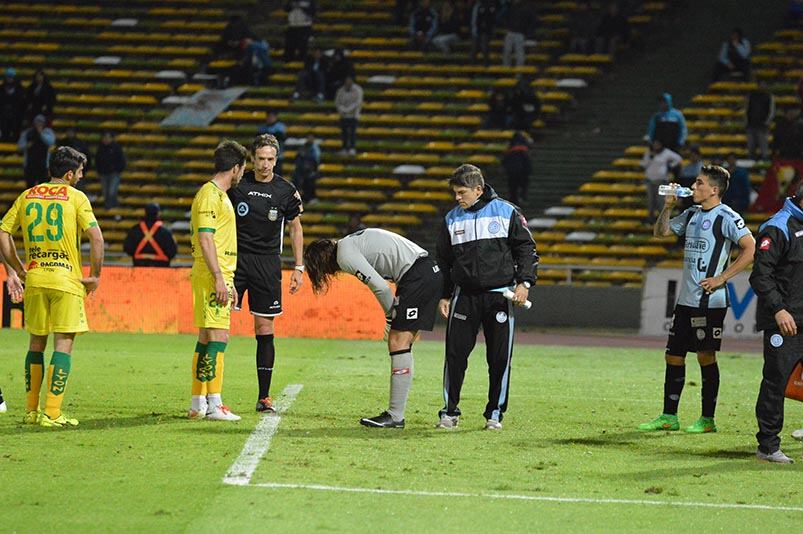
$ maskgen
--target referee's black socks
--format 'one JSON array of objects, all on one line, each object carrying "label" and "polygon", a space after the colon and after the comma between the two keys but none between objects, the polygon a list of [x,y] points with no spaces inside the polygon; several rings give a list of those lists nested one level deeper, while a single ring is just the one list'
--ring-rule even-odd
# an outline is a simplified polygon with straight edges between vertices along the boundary
[{"label": "referee's black socks", "polygon": [[702,386],[702,416],[712,418],[714,417],[717,401],[718,391],[720,383],[720,376],[717,362],[706,366],[701,366]]},{"label": "referee's black socks", "polygon": [[664,403],[663,414],[674,415],[677,414],[680,397],[685,383],[685,365],[679,366],[671,365],[667,363],[666,365],[664,389]]},{"label": "referee's black socks", "polygon": [[269,396],[269,394],[275,358],[274,337],[273,333],[268,335],[256,335],[257,346],[256,353],[256,365],[259,389],[259,399],[263,399]]}]

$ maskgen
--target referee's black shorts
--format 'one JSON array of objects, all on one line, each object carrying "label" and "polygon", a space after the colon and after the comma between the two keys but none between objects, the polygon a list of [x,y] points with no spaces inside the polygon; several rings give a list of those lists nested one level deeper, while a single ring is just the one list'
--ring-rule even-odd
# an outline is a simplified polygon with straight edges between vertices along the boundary
[{"label": "referee's black shorts", "polygon": [[391,329],[399,331],[431,331],[434,325],[436,313],[437,303],[442,291],[442,275],[435,261],[428,257],[422,257],[417,260],[404,275],[397,285]]},{"label": "referee's black shorts", "polygon": [[689,306],[677,305],[674,312],[673,322],[669,334],[666,349],[666,354],[676,356],[685,357],[687,352],[701,352],[720,351],[721,345],[724,320],[728,308],[715,308],[703,309]]},{"label": "referee's black shorts", "polygon": [[279,255],[263,255],[245,254],[239,253],[237,260],[237,266],[234,279],[234,284],[242,303],[247,292],[249,308],[252,314],[267,317],[279,316],[282,312],[281,269],[281,260]]}]

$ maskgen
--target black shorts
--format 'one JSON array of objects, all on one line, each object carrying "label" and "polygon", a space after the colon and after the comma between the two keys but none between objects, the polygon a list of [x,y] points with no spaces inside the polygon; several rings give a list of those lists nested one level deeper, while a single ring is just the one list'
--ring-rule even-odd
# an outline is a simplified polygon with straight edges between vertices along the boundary
[{"label": "black shorts", "polygon": [[435,261],[428,257],[422,257],[417,260],[404,275],[397,286],[391,328],[398,331],[417,331],[422,330],[431,331],[434,326],[437,304],[442,291],[442,275]]},{"label": "black shorts", "polygon": [[269,317],[279,316],[282,312],[281,269],[281,260],[279,255],[266,255],[238,254],[237,263],[234,280],[234,284],[242,303],[247,292],[250,311],[254,315]]},{"label": "black shorts", "polygon": [[724,320],[728,308],[717,308],[703,309],[680,305],[676,305],[674,312],[673,322],[669,334],[666,349],[666,354],[671,355],[685,357],[687,352],[699,352],[720,351]]}]

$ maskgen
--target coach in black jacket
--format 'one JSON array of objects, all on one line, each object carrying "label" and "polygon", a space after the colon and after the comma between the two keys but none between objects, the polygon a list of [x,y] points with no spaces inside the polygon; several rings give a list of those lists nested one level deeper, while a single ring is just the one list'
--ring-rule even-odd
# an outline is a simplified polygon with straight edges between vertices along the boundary
[{"label": "coach in black jacket", "polygon": [[[447,318],[446,357],[444,372],[444,408],[439,412],[441,428],[452,428],[458,424],[460,413],[458,405],[468,357],[476,342],[477,333],[482,325],[486,341],[486,357],[489,368],[489,393],[484,415],[487,429],[501,429],[501,422],[507,407],[514,324],[513,305],[524,305],[531,285],[535,283],[538,257],[535,251],[535,244],[524,217],[514,205],[499,198],[486,183],[479,168],[465,164],[456,169],[449,182],[459,205],[447,214],[437,244],[437,260],[444,277],[444,286],[439,308],[442,315]],[[506,290],[514,291],[510,302],[501,294]]]},{"label": "coach in black jacket", "polygon": [[793,463],[780,449],[780,433],[783,426],[784,393],[788,378],[797,362],[803,358],[803,334],[797,330],[803,326],[803,186],[796,197],[788,198],[782,209],[760,227],[753,268],[750,283],[758,297],[757,328],[764,331],[764,359],[763,376],[756,407],[756,413],[759,431],[756,435],[758,442],[757,457],[762,460],[781,463]]}]

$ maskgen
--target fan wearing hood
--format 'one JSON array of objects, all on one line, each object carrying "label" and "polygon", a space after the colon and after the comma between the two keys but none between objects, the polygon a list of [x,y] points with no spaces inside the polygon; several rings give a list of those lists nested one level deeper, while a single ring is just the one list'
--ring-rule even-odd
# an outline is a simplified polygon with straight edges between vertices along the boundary
[{"label": "fan wearing hood", "polygon": [[659,139],[665,147],[677,152],[686,142],[688,134],[685,117],[681,111],[673,107],[673,100],[671,94],[665,92],[658,97],[659,109],[651,118],[648,125],[647,139],[651,145],[655,139]]}]

